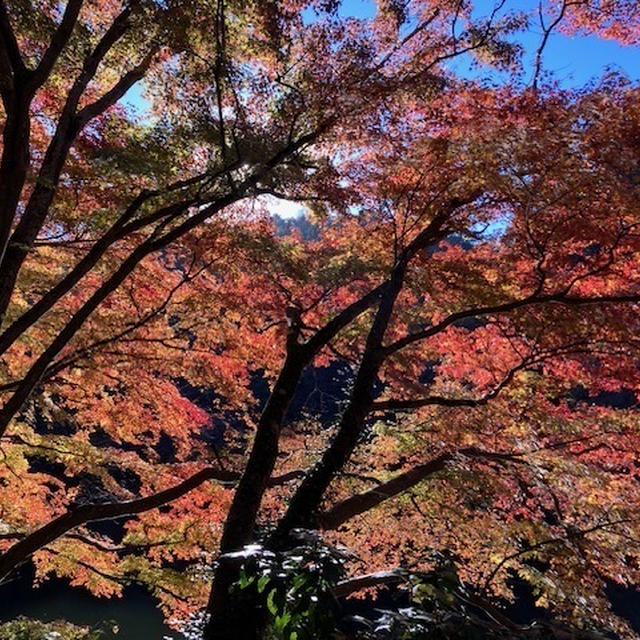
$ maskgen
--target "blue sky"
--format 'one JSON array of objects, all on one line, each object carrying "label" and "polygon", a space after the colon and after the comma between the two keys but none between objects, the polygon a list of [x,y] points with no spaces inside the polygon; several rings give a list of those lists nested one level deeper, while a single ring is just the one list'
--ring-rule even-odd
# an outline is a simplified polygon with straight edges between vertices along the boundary
[{"label": "blue sky", "polygon": [[[614,69],[624,73],[634,80],[640,80],[640,47],[623,46],[611,41],[604,40],[593,35],[585,36],[569,36],[553,32],[547,44],[544,55],[544,70],[552,73],[563,87],[579,87],[600,76],[607,69]],[[375,16],[376,4],[373,0],[344,0],[341,9],[341,15],[366,18]],[[530,70],[532,57],[540,41],[541,30],[535,15],[529,31],[519,36],[518,40],[530,54],[525,58],[525,64]],[[520,10],[536,12],[538,4],[537,0],[509,0],[503,10]],[[478,0],[474,3],[476,16],[486,16],[490,14],[494,6],[493,0]],[[461,73],[468,72],[467,67],[463,62],[454,67]]]},{"label": "blue sky", "polygon": [[[640,80],[640,47],[624,46],[612,41],[602,39],[594,35],[579,35],[569,36],[556,32],[551,34],[544,51],[543,62],[543,72],[552,74],[556,81],[564,88],[578,88],[600,77],[609,69],[624,73],[633,80]],[[533,68],[533,59],[541,39],[541,29],[536,12],[539,0],[508,0],[504,10],[523,10],[532,13],[530,28],[527,32],[518,35],[518,41],[525,49],[524,67],[525,71],[523,82],[530,82]],[[372,0],[343,0],[340,10],[341,15],[362,18],[370,18],[375,15],[376,3]],[[451,67],[461,74],[475,77],[482,76],[499,81],[501,75],[488,69],[470,69],[469,60],[462,59],[452,63]],[[494,6],[494,0],[478,0],[473,4],[476,8],[475,13],[478,17],[490,15]],[[302,209],[294,203],[278,203],[276,208],[280,214],[286,217],[302,213]]]},{"label": "blue sky", "polygon": [[[640,47],[624,46],[612,41],[603,40],[594,35],[584,36],[568,36],[554,31],[549,39],[544,53],[543,70],[550,73],[564,88],[578,88],[599,77],[608,69],[620,71],[636,81],[640,80]],[[528,53],[525,57],[526,73],[522,81],[529,81],[531,75],[533,55],[540,41],[541,29],[534,17],[531,22],[531,28],[525,33],[519,35],[518,40]],[[375,15],[376,7],[374,0],[343,0],[340,10],[342,15],[369,19]],[[476,77],[482,76],[499,81],[501,75],[486,69],[470,69],[468,60],[461,59],[450,65],[459,73]],[[138,111],[143,112],[147,104],[142,95],[141,85],[135,85],[124,100]],[[273,209],[285,217],[291,217],[302,213],[302,209],[298,203],[286,202],[273,202]],[[505,6],[505,10],[515,9],[535,12],[538,0],[508,0]],[[475,13],[479,16],[485,16],[491,13],[494,5],[494,0],[477,0]],[[308,19],[313,20],[313,12],[309,12]]]},{"label": "blue sky", "polygon": [[[568,36],[554,31],[549,39],[544,54],[543,67],[546,72],[551,72],[564,88],[579,87],[601,76],[606,69],[618,70],[634,80],[640,80],[640,47],[624,46],[612,41],[604,40],[593,35],[583,36]],[[364,18],[369,18],[375,16],[376,6],[375,0],[343,0],[340,10],[342,15]],[[529,32],[520,35],[518,39],[529,53],[525,60],[526,66],[530,71],[532,58],[540,40],[540,28],[534,18]],[[141,88],[138,84],[126,95],[126,101],[137,109],[144,109],[145,103],[142,94]],[[511,0],[506,3],[505,10],[513,9],[535,11],[538,0]],[[475,3],[477,16],[488,15],[494,6],[493,0],[479,0]],[[460,73],[478,75],[478,71],[470,71],[466,61],[460,61],[451,65]]]}]

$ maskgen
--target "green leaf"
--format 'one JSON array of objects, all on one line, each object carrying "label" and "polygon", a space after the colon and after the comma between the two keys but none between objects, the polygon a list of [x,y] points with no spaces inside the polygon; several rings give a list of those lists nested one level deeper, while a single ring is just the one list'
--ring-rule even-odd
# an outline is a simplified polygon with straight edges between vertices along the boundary
[{"label": "green leaf", "polygon": [[274,599],[278,591],[274,588],[269,593],[266,600],[266,604],[269,611],[272,615],[276,616],[278,612],[278,608],[276,603],[275,603]]},{"label": "green leaf", "polygon": [[277,632],[282,633],[292,618],[291,613],[287,612],[283,612],[283,613],[275,618],[274,623],[274,627]]},{"label": "green leaf", "polygon": [[263,593],[266,587],[270,581],[270,577],[265,575],[259,578],[257,582],[257,587],[258,593]]}]

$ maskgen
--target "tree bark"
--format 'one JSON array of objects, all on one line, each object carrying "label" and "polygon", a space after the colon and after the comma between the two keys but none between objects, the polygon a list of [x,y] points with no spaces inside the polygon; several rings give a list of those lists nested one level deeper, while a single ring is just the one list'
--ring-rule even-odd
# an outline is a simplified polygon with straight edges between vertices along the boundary
[{"label": "tree bark", "polygon": [[4,316],[10,301],[21,266],[32,248],[35,240],[45,221],[57,187],[63,165],[76,133],[72,129],[62,141],[54,140],[45,157],[43,169],[40,173],[36,184],[23,213],[7,245],[1,262],[0,283],[0,321]]},{"label": "tree bark", "polygon": [[229,591],[238,578],[241,559],[228,556],[229,552],[239,550],[253,539],[253,532],[259,507],[276,460],[282,421],[295,392],[302,372],[318,351],[355,318],[376,303],[387,287],[387,283],[383,283],[340,312],[303,344],[298,344],[300,330],[299,317],[290,318],[291,323],[287,343],[287,357],[260,419],[250,456],[227,517],[220,548],[221,554],[215,572],[207,610],[209,617],[204,636],[205,640],[257,639],[262,637],[265,621],[264,613],[255,602],[248,601]]},{"label": "tree bark", "polygon": [[335,436],[320,460],[301,483],[291,500],[288,508],[269,543],[277,548],[285,545],[289,534],[293,528],[315,528],[315,514],[325,492],[336,473],[345,465],[356,446],[366,418],[371,409],[373,401],[373,386],[383,360],[382,341],[392,313],[395,301],[401,289],[407,264],[401,264],[395,270],[389,286],[382,299],[366,341],[364,353],[351,393],[348,405],[342,416]]},{"label": "tree bark", "polygon": [[253,639],[261,637],[261,617],[255,607],[249,616],[246,608],[252,604],[230,593],[231,587],[238,578],[241,559],[225,556],[230,552],[240,549],[251,541],[259,507],[277,458],[280,433],[283,419],[297,387],[300,376],[309,359],[306,353],[300,351],[300,346],[291,345],[283,366],[259,421],[249,460],[237,488],[226,520],[220,545],[221,556],[215,571],[208,607],[210,619],[204,634],[205,640],[225,640],[233,638]]},{"label": "tree bark", "polygon": [[[306,357],[308,363],[315,353],[344,326],[378,299],[378,308],[366,341],[364,352],[347,407],[343,415],[336,435],[319,462],[302,481],[294,495],[284,516],[267,542],[267,548],[274,549],[286,547],[291,529],[314,527],[315,514],[326,490],[335,475],[346,463],[357,444],[366,418],[371,409],[373,401],[373,386],[385,356],[382,344],[398,296],[403,286],[409,260],[429,242],[439,238],[448,215],[462,203],[454,199],[406,248],[395,264],[389,279],[356,304],[352,305],[308,341],[307,346],[313,345],[315,350],[308,350]],[[239,559],[225,554],[244,545],[250,540],[248,528],[241,524],[253,523],[264,491],[253,491],[247,487],[245,496],[237,491],[227,522],[221,546],[221,557],[215,573],[207,610],[209,619],[205,629],[204,640],[230,640],[235,637],[251,640],[263,637],[265,614],[256,608],[255,603],[244,602],[229,591],[238,577]],[[267,445],[264,453],[268,456],[276,454],[279,431],[272,422],[260,423],[266,433],[263,437]],[[245,473],[250,480],[254,474],[254,466],[264,471],[267,467],[257,437]],[[286,386],[280,391],[275,387],[270,399],[277,403],[279,394],[290,402],[298,380],[292,387]],[[260,480],[257,488],[264,486],[264,480]],[[259,494],[257,503],[252,501]]]},{"label": "tree bark", "polygon": [[[31,73],[27,87],[28,91],[25,109],[15,111],[26,118],[26,124],[22,122],[10,123],[8,117],[5,129],[12,136],[22,136],[26,127],[26,155],[21,184],[17,187],[21,175],[16,174],[8,202],[12,206],[6,207],[6,217],[11,218],[8,225],[3,214],[0,235],[0,322],[6,313],[21,267],[45,222],[56,193],[61,174],[71,148],[78,134],[87,123],[111,106],[136,82],[143,77],[151,61],[155,48],[145,56],[142,62],[131,71],[125,74],[114,86],[95,102],[77,113],[78,104],[87,86],[94,77],[100,63],[129,27],[129,19],[138,1],[129,3],[114,20],[94,50],[86,59],[82,69],[71,88],[39,171],[36,183],[15,230],[11,234],[11,227],[29,163],[28,151],[29,139],[29,103],[37,88],[46,81],[58,55],[69,39],[82,4],[81,0],[74,0],[68,3],[63,20],[50,46],[37,69]],[[20,149],[9,148],[8,163],[16,163],[18,174],[22,169]],[[0,210],[4,211],[2,194],[0,190]],[[0,185],[5,185],[4,178],[0,169]]]},{"label": "tree bark", "polygon": [[10,107],[6,109],[7,113],[3,135],[3,151],[0,163],[0,265],[6,253],[17,208],[25,181],[30,159],[29,150],[30,128],[29,111],[29,99],[17,87],[13,94]]}]

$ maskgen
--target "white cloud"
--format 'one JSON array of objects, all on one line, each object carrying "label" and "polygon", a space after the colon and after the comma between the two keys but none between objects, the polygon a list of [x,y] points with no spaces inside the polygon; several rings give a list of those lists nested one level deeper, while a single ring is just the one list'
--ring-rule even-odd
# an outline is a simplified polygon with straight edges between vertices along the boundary
[{"label": "white cloud", "polygon": [[304,204],[274,197],[274,196],[266,195],[268,196],[260,196],[259,199],[262,203],[272,215],[278,215],[283,218],[293,218],[298,217],[304,214],[306,210]]}]

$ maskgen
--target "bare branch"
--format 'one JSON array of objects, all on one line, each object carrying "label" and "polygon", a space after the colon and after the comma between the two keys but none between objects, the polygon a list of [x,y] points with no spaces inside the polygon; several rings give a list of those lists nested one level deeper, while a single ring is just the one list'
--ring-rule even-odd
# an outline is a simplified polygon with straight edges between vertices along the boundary
[{"label": "bare branch", "polygon": [[551,34],[564,18],[567,10],[570,6],[580,4],[580,1],[572,2],[567,0],[563,0],[560,10],[557,15],[549,25],[545,24],[542,2],[539,2],[538,9],[539,20],[542,31],[542,36],[541,41],[535,53],[534,70],[532,81],[532,88],[537,88],[539,77],[542,67],[542,56]]}]

